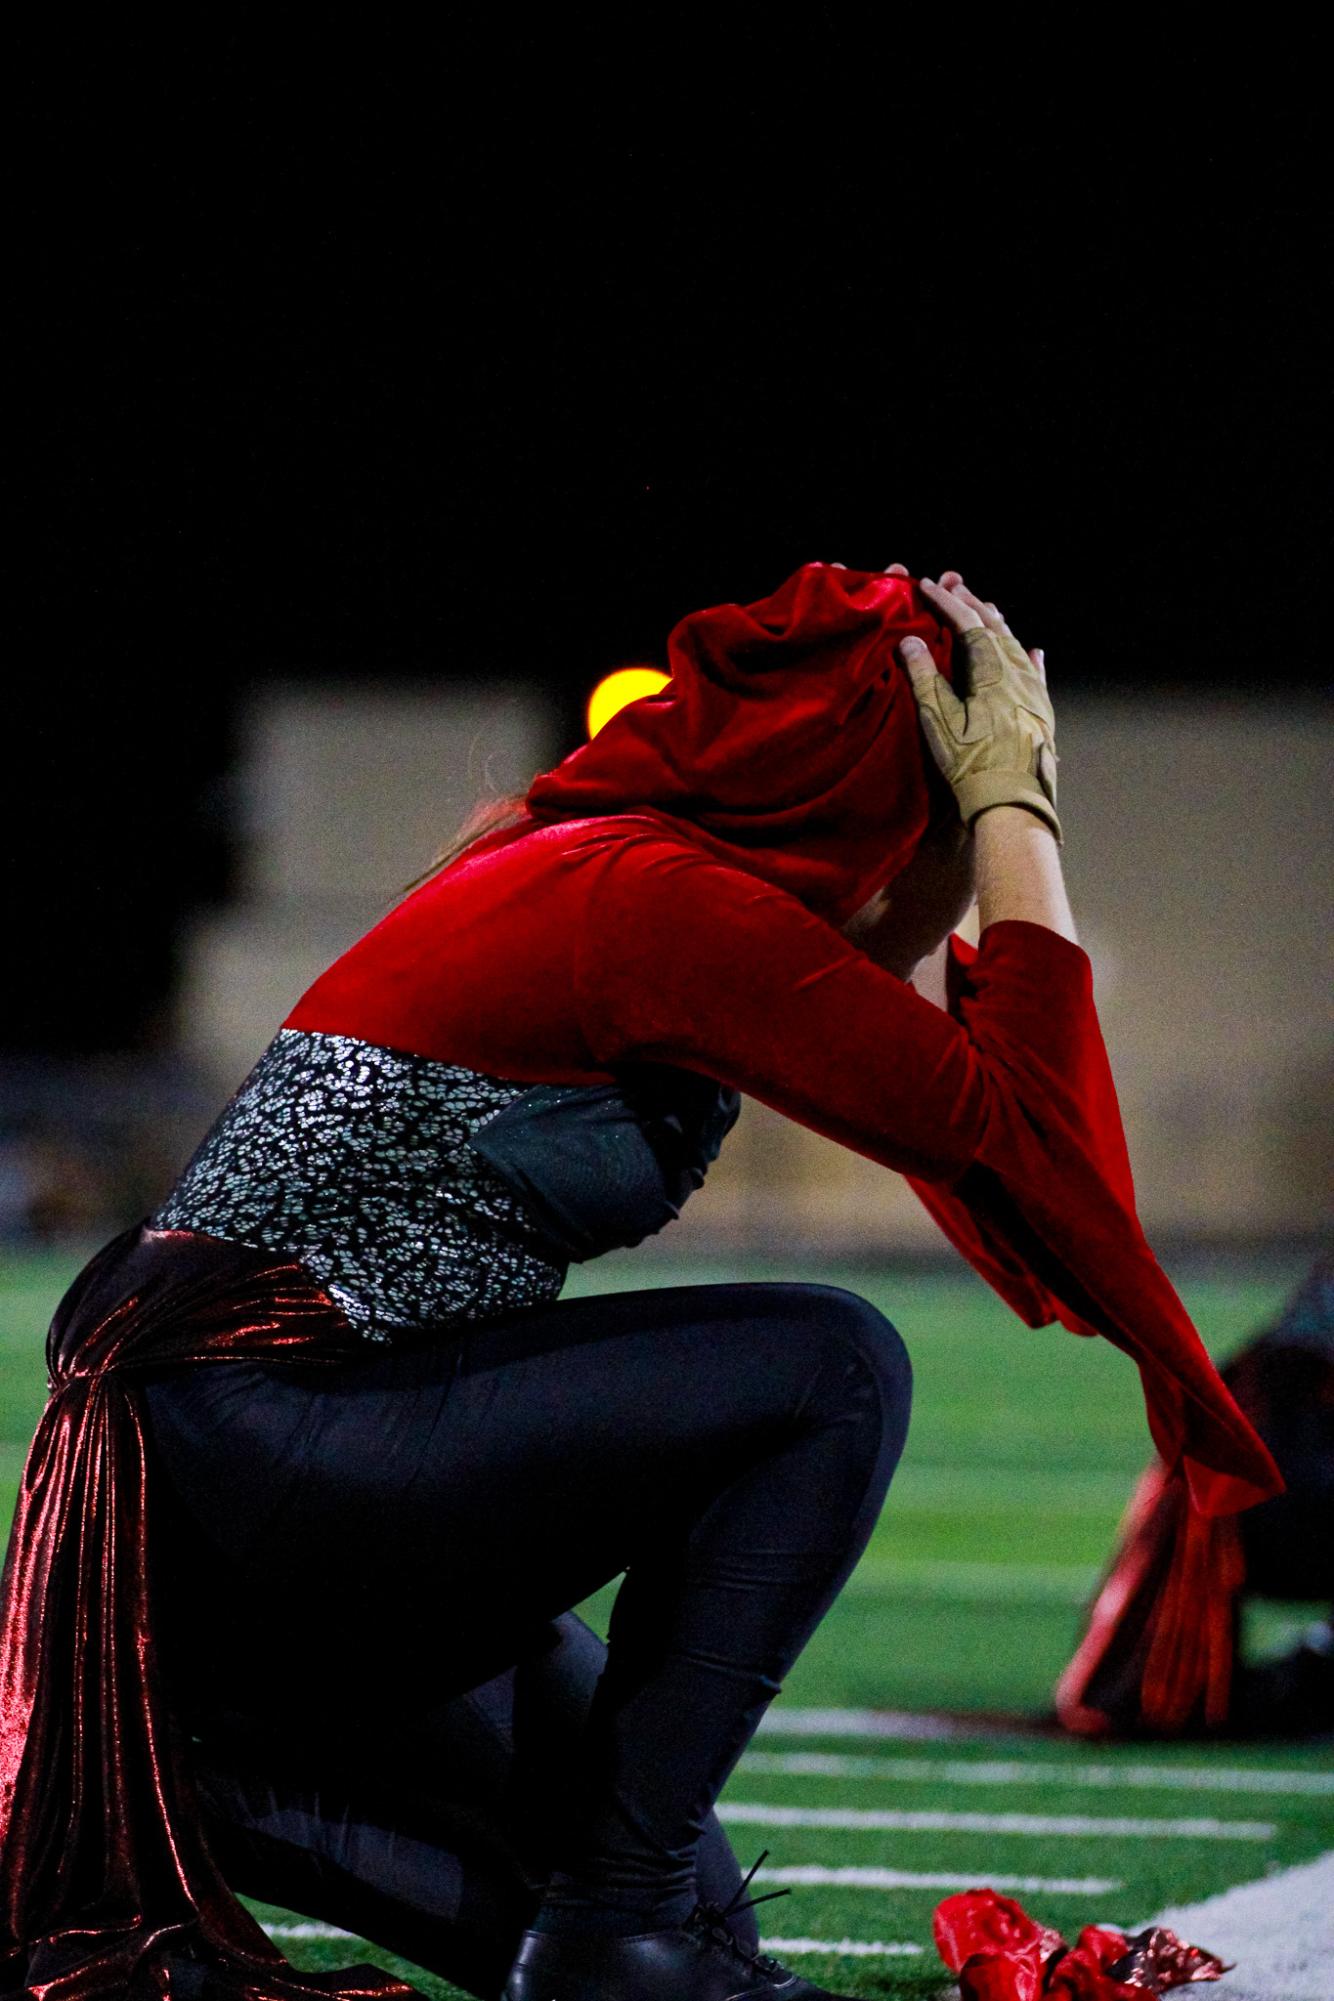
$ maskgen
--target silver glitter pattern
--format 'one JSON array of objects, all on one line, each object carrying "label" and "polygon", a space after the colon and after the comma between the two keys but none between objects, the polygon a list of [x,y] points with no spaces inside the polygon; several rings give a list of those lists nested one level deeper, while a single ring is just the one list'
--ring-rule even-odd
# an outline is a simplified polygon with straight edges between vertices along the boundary
[{"label": "silver glitter pattern", "polygon": [[516,1194],[469,1146],[468,1137],[532,1086],[336,1034],[282,1028],[220,1114],[150,1222],[153,1227],[191,1229],[301,1258],[367,1340],[386,1342],[454,1322],[489,1318],[556,1298],[569,1263],[537,1230]]}]

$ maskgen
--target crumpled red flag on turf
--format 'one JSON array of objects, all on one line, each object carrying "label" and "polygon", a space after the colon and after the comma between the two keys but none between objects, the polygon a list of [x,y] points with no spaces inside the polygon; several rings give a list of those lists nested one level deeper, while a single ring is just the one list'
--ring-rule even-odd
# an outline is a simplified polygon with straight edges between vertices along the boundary
[{"label": "crumpled red flag on turf", "polygon": [[1183,1985],[1218,1979],[1229,1967],[1210,1951],[1181,1940],[1168,1929],[1156,1926],[1131,1937],[1110,1926],[1085,1926],[1072,1948],[1059,1933],[1034,1921],[1017,1902],[984,1887],[944,1898],[934,1913],[933,1929],[938,1951],[946,1966],[958,1976],[962,2001],[1125,2001],[1149,2001]]}]

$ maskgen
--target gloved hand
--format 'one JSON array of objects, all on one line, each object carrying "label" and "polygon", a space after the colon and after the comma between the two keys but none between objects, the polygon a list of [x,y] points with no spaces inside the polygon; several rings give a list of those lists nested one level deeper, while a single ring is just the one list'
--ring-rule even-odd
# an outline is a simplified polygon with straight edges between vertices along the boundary
[{"label": "gloved hand", "polygon": [[911,677],[923,730],[934,760],[954,790],[963,822],[970,830],[978,814],[992,805],[1013,804],[1027,807],[1044,819],[1060,843],[1063,837],[1056,811],[1056,762],[1053,710],[1039,653],[1026,653],[993,605],[985,605],[960,585],[951,592],[924,579],[919,586],[936,609],[954,625],[957,643],[963,652],[962,668],[954,687],[939,674],[921,640],[902,641],[900,650]]}]

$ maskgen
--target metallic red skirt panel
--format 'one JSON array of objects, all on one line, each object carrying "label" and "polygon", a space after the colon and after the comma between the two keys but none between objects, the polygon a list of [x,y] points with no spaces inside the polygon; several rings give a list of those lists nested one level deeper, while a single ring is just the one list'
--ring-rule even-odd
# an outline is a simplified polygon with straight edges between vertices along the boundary
[{"label": "metallic red skirt panel", "polygon": [[0,1977],[4,1991],[63,2001],[130,1995],[271,2001],[412,1994],[413,1990],[367,1966],[321,1976],[297,1973],[233,1896],[212,1860],[201,1830],[185,1742],[172,1724],[160,1677],[149,1559],[155,1492],[138,1382],[147,1371],[244,1359],[336,1363],[364,1354],[364,1344],[302,1263],[194,1232],[153,1230],[141,1222],[107,1244],[85,1267],[57,1308],[47,1342],[50,1395],[27,1458],[0,1589]]}]

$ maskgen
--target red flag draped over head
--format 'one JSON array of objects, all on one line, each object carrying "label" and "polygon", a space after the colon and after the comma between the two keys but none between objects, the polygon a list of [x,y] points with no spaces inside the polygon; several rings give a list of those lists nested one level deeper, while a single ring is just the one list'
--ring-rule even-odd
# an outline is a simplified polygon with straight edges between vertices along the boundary
[{"label": "red flag draped over head", "polygon": [[930,818],[934,766],[928,771],[911,683],[894,649],[910,633],[925,640],[941,673],[951,672],[952,632],[937,620],[912,579],[810,562],[769,597],[751,605],[728,603],[689,614],[668,635],[669,685],[620,709],[590,741],[534,781],[527,794],[528,809],[539,821],[652,808],[684,821],[713,853],[788,891],[834,924],[842,924],[909,860]]}]

